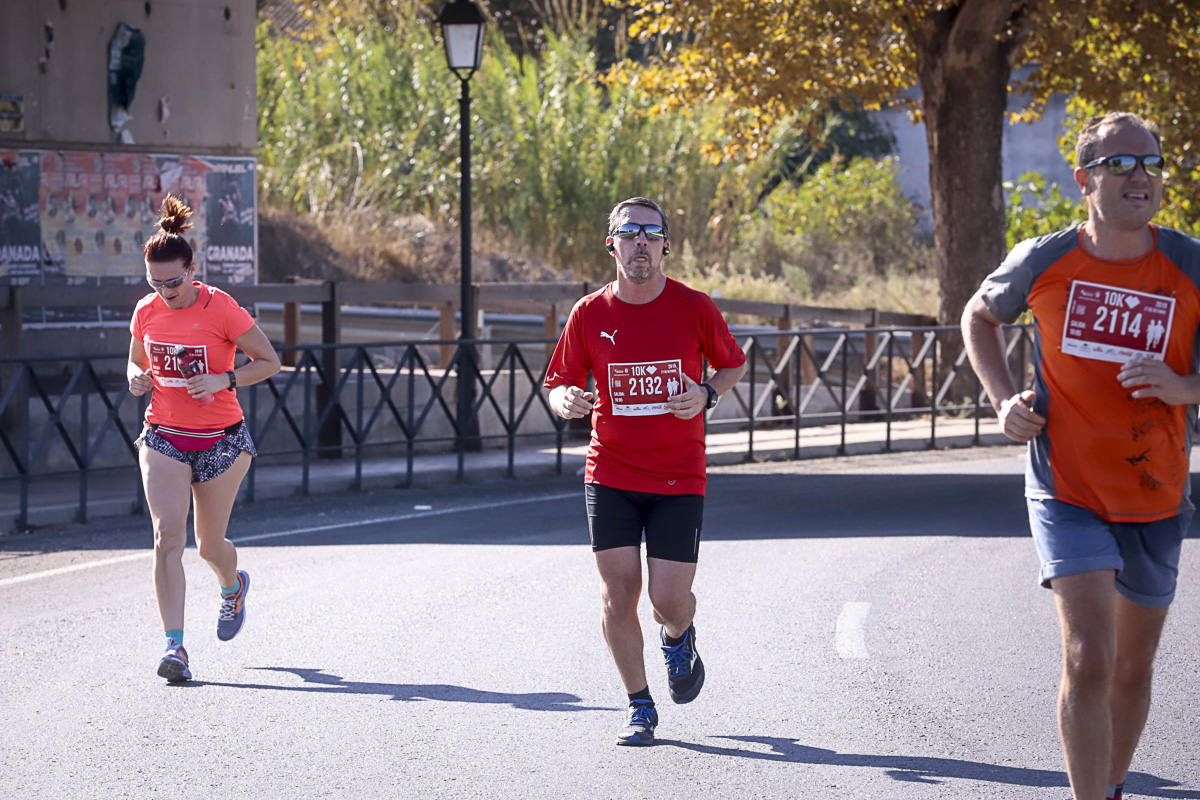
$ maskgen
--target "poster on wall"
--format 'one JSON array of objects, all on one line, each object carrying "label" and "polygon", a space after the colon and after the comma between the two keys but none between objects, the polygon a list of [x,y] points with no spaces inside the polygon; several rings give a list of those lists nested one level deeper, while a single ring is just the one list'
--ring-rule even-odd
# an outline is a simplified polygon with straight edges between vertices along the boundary
[{"label": "poster on wall", "polygon": [[19,278],[42,275],[45,261],[39,225],[38,188],[38,160],[36,154],[26,152],[0,151],[0,281],[10,276]]},{"label": "poster on wall", "polygon": [[204,253],[204,266],[206,279],[214,283],[233,284],[255,281],[257,260],[255,242],[256,222],[254,162],[247,159],[211,158],[204,161],[206,168],[206,243]]},{"label": "poster on wall", "polygon": [[[206,281],[221,285],[257,283],[256,164],[254,158],[73,151],[18,150],[0,152],[0,284],[76,285],[114,283],[136,284],[144,281],[142,247],[154,230],[161,199],[167,193],[175,194],[194,210],[186,235],[195,255],[198,274]],[[79,308],[27,309],[27,323],[67,323],[122,318],[128,309]]]}]

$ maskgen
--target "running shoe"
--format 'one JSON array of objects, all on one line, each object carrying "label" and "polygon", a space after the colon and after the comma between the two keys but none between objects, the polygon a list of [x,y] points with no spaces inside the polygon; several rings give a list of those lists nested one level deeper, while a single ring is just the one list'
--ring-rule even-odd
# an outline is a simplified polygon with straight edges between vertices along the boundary
[{"label": "running shoe", "polygon": [[654,744],[654,730],[658,723],[658,716],[653,700],[632,700],[629,705],[626,724],[618,736],[617,744],[627,746],[645,746]]},{"label": "running shoe", "polygon": [[217,635],[220,640],[227,641],[235,637],[242,627],[246,617],[245,600],[249,587],[249,577],[247,571],[237,570],[240,584],[238,592],[229,597],[223,597],[220,604],[217,628]]},{"label": "running shoe", "polygon": [[694,625],[690,625],[681,642],[672,646],[667,644],[665,628],[660,631],[663,652],[667,667],[670,696],[675,703],[682,704],[690,702],[698,695],[704,683],[705,675],[704,666],[696,648]]},{"label": "running shoe", "polygon": [[157,671],[158,676],[166,679],[170,684],[190,680],[192,676],[188,664],[188,657],[186,651],[182,645],[176,644],[172,638],[168,643],[167,648],[159,663]]}]

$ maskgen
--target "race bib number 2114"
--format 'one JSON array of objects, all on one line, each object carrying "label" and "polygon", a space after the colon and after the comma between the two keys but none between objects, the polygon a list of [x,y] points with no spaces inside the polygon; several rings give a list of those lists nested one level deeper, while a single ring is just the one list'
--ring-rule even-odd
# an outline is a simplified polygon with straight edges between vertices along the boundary
[{"label": "race bib number 2114", "polygon": [[1074,280],[1071,287],[1062,345],[1063,352],[1080,357],[1122,363],[1137,355],[1147,356],[1160,360],[1164,358],[1175,306],[1175,298],[1133,291],[1128,289]]}]

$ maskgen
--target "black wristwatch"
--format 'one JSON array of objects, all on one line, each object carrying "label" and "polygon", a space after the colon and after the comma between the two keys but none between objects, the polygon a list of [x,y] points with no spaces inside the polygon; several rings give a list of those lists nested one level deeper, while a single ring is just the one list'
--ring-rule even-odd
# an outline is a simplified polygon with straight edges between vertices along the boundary
[{"label": "black wristwatch", "polygon": [[712,386],[707,383],[703,383],[700,385],[708,391],[708,399],[706,405],[706,410],[710,410],[716,407],[718,403],[719,397],[718,393]]},{"label": "black wristwatch", "polygon": [[234,391],[237,385],[236,376],[235,372],[231,370],[226,373],[229,379],[229,386],[226,388],[230,391]]}]

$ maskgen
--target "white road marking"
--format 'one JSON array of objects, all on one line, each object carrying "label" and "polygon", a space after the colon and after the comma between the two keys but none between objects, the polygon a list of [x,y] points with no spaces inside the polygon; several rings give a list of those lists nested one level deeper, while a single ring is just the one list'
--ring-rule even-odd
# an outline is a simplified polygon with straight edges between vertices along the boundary
[{"label": "white road marking", "polygon": [[[551,501],[577,497],[579,493],[572,492],[498,501],[409,513],[363,520],[358,519],[328,524],[239,537],[232,540],[235,544],[240,544],[334,530],[342,528],[388,523],[445,515],[454,513],[476,511],[536,502]],[[87,569],[132,561],[151,557],[152,550],[92,561],[1,579],[0,587],[67,574]]]},{"label": "white road marking", "polygon": [[11,585],[43,578],[47,578],[102,566],[127,562],[149,557],[150,552],[139,552],[121,556],[76,564],[8,578],[0,579],[0,587]]},{"label": "white road marking", "polygon": [[863,624],[871,606],[870,602],[848,602],[844,606],[836,622],[835,637],[835,646],[839,656],[843,658],[854,658],[863,659],[869,656],[865,642]]}]

